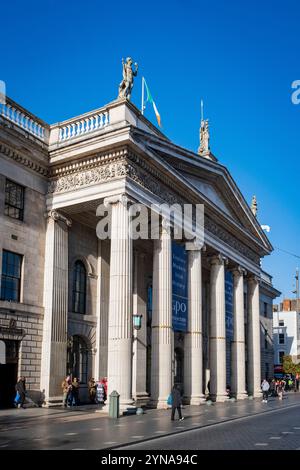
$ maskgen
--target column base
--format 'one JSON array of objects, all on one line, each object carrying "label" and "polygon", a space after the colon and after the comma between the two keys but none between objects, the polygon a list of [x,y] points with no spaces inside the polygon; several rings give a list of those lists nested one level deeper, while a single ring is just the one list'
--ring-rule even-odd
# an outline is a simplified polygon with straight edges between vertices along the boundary
[{"label": "column base", "polygon": [[235,398],[238,400],[242,400],[248,398],[248,395],[246,391],[244,392],[240,392],[235,394]]},{"label": "column base", "polygon": [[152,408],[163,409],[167,409],[171,407],[167,404],[167,398],[164,399],[150,400],[149,406]]},{"label": "column base", "polygon": [[229,398],[227,394],[218,394],[214,395],[212,393],[210,397],[213,402],[225,402],[229,400]]},{"label": "column base", "polygon": [[138,406],[148,405],[150,398],[148,393],[146,392],[140,392],[142,393],[138,393],[134,398],[135,404]]},{"label": "column base", "polygon": [[184,400],[184,404],[189,405],[197,406],[203,404],[206,400],[205,396],[202,394],[198,396],[186,397],[184,397],[183,402]]}]

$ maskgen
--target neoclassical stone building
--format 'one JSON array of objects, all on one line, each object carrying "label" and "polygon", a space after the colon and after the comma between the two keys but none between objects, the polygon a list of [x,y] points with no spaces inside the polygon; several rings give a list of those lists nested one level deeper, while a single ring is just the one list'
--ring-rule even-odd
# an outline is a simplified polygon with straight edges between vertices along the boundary
[{"label": "neoclassical stone building", "polygon": [[[0,250],[1,290],[0,311],[0,365],[3,403],[9,402],[17,375],[25,375],[33,398],[51,404],[61,401],[61,381],[68,372],[81,379],[81,399],[86,399],[88,377],[108,377],[108,391],[118,390],[123,405],[132,403],[132,399],[163,407],[174,381],[180,385],[187,403],[200,404],[209,391],[215,401],[226,401],[228,385],[237,398],[260,394],[261,374],[261,337],[260,310],[261,258],[271,253],[272,247],[229,172],[210,152],[202,156],[174,144],[146,119],[132,103],[121,99],[99,109],[54,125],[48,125],[9,99],[0,110]],[[133,201],[150,207],[154,204],[204,204],[204,246],[182,239],[179,245],[185,268],[182,282],[186,284],[186,317],[180,319],[182,325],[174,324],[174,245],[171,228],[162,223],[157,239],[132,239],[127,236],[128,210]],[[110,207],[112,239],[102,240],[97,237],[98,206],[103,203]],[[270,283],[264,284],[264,293],[271,300],[278,294]],[[137,314],[141,319],[141,329],[133,329],[133,318]]]}]

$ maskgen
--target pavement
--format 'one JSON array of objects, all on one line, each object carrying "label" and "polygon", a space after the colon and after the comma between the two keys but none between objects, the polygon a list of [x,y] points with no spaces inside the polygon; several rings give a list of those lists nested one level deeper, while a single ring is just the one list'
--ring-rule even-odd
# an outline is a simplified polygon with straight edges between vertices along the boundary
[{"label": "pavement", "polygon": [[[287,448],[300,448],[300,393],[289,392],[281,402],[276,398],[270,398],[268,403],[263,403],[260,399],[221,403],[197,406],[186,406],[183,410],[184,421],[170,421],[170,410],[148,410],[142,415],[123,416],[118,419],[111,419],[102,413],[97,413],[97,406],[83,406],[70,409],[60,408],[35,408],[0,410],[0,450],[35,449],[97,450],[125,448],[132,449],[179,449],[182,444],[186,449],[211,448],[247,448],[247,438],[238,444],[238,438],[250,432],[260,432],[264,437],[267,425],[270,432],[287,432],[286,436],[294,437],[296,441]],[[271,440],[274,448],[282,440],[270,435],[267,445],[256,446],[256,448],[269,447]],[[214,433],[211,437],[202,438],[197,433],[207,436]],[[260,443],[256,438],[252,438],[251,442]],[[227,437],[236,434],[236,438]]]}]

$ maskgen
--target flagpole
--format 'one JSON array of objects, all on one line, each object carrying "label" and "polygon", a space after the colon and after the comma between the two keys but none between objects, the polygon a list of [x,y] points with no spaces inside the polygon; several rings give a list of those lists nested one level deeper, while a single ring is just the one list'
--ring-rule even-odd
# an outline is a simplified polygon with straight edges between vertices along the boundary
[{"label": "flagpole", "polygon": [[201,120],[202,122],[204,118],[203,105],[203,101],[201,98]]},{"label": "flagpole", "polygon": [[144,113],[144,77],[142,77],[142,97],[141,108],[141,112],[143,116]]}]

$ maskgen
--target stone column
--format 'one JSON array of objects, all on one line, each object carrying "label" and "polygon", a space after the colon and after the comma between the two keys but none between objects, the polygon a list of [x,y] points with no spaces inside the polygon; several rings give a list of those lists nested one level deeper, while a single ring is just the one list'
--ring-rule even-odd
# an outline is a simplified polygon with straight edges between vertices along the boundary
[{"label": "stone column", "polygon": [[97,284],[97,298],[96,313],[97,317],[96,338],[96,352],[94,364],[94,376],[95,380],[101,379],[103,377],[107,377],[107,365],[108,343],[108,321],[109,299],[109,280],[110,270],[109,266],[110,254],[110,245],[109,240],[98,240],[98,262],[97,271],[98,275]]},{"label": "stone column", "polygon": [[41,389],[45,396],[45,400],[47,404],[55,403],[62,400],[61,383],[66,374],[67,360],[67,328],[68,306],[68,229],[71,225],[71,221],[55,210],[51,210],[47,215],[48,218],[47,223],[45,249],[44,297],[44,314],[41,371]]},{"label": "stone column", "polygon": [[188,330],[185,336],[184,349],[184,391],[185,401],[189,404],[194,405],[198,405],[205,400],[203,393],[203,358],[202,335],[202,275],[201,252],[201,248],[195,244],[191,243],[186,243],[186,249],[189,250],[188,257]]},{"label": "stone column", "polygon": [[245,375],[245,328],[244,323],[245,319],[244,314],[244,278],[245,270],[239,267],[233,271],[234,283],[234,310],[233,314],[234,328],[234,336],[232,344],[232,390],[237,399],[241,399],[246,398]]},{"label": "stone column", "polygon": [[226,339],[225,316],[225,263],[226,259],[220,255],[212,258],[211,265],[211,275],[210,279],[211,295],[210,335],[210,393],[214,401],[224,401],[227,399],[226,388]]},{"label": "stone column", "polygon": [[145,279],[145,254],[139,252],[135,249],[134,254],[134,269],[133,292],[133,315],[142,315],[141,322],[141,326],[140,330],[133,329],[133,351],[132,386],[132,397],[141,404],[147,404],[149,397],[146,391],[147,356],[147,291]]},{"label": "stone column", "polygon": [[172,384],[172,268],[171,257],[172,259],[170,229],[163,223],[159,240],[154,240],[153,265],[153,300],[152,323],[152,341],[151,364],[151,401],[153,406],[162,407],[166,405],[167,398],[171,390]]},{"label": "stone column", "polygon": [[115,390],[120,394],[120,405],[132,404],[132,389],[131,385],[132,377],[132,239],[130,235],[130,230],[128,204],[128,198],[124,195],[106,198],[103,204],[107,205],[111,204],[111,244],[110,267],[109,304],[108,337],[108,395]]},{"label": "stone column", "polygon": [[259,281],[257,277],[254,276],[248,279],[248,342],[247,346],[248,350],[248,394],[258,398],[261,394],[261,372],[260,349],[260,314],[259,291]]}]

